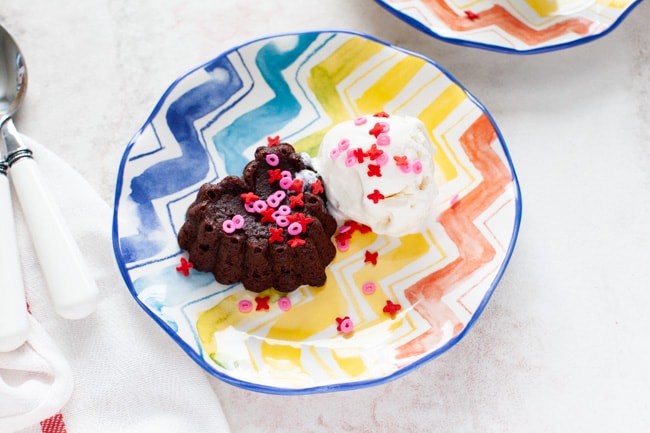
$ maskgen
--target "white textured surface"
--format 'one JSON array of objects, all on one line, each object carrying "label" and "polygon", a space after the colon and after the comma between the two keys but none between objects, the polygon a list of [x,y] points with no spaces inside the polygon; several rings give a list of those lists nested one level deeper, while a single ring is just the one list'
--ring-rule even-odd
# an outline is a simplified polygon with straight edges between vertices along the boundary
[{"label": "white textured surface", "polygon": [[371,0],[254,0],[161,0],[157,1],[95,0],[68,2],[61,0],[1,0],[0,22],[14,34],[26,57],[30,79],[27,100],[15,121],[19,130],[53,149],[91,183],[108,203],[112,203],[115,177],[123,150],[173,79],[234,45],[268,34],[309,29],[339,28],[360,31],[425,55],[444,66],[490,110],[505,137],[520,179],[524,209],[519,241],[509,268],[480,320],[462,341],[448,353],[400,379],[378,387],[341,393],[286,397],[251,393],[211,379],[214,389],[221,400],[233,432],[509,432],[641,432],[650,429],[650,416],[646,407],[650,397],[650,316],[646,312],[650,302],[650,57],[649,3],[641,3],[621,26],[603,38],[569,50],[529,56],[508,55],[454,46],[428,37],[395,18]]}]

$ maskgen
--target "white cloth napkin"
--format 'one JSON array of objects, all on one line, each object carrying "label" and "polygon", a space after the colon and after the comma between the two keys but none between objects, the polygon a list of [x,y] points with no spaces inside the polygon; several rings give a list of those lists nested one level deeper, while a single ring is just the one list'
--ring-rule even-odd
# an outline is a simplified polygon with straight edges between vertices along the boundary
[{"label": "white cloth napkin", "polygon": [[65,359],[54,341],[34,318],[29,316],[30,332],[26,343],[12,352],[6,353],[0,353],[0,402],[0,432],[13,432],[23,427],[32,425],[36,421],[47,419],[59,410],[69,400],[73,387],[73,376],[68,363]]},{"label": "white cloth napkin", "polygon": [[[7,383],[0,401],[0,433],[32,433],[46,431],[39,423],[50,416],[61,414],[67,433],[139,433],[147,430],[162,433],[193,432],[226,433],[230,431],[219,401],[202,370],[160,329],[132,299],[118,270],[113,253],[111,237],[112,211],[79,174],[52,153],[28,137],[24,137],[40,167],[44,178],[71,229],[100,288],[101,298],[97,311],[87,318],[77,321],[62,320],[54,312],[16,200],[15,205],[17,234],[28,300],[32,314],[32,332],[26,345],[0,357],[0,383]],[[102,151],[98,148],[97,157],[101,158]],[[10,394],[17,398],[5,398]]]}]

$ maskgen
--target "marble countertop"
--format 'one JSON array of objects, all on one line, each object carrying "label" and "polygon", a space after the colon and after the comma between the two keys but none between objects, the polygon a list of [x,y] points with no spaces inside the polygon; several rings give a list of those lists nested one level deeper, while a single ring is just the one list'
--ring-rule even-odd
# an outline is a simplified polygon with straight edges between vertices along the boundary
[{"label": "marble countertop", "polygon": [[302,396],[279,396],[249,392],[210,378],[233,432],[411,432],[434,431],[455,432],[648,431],[650,420],[646,406],[650,398],[650,316],[646,312],[650,302],[650,126],[650,3],[642,2],[617,29],[601,39],[566,50],[533,55],[512,55],[456,46],[428,37],[388,13],[373,0],[300,0],[237,1],[163,0],[155,1],[95,0],[74,3],[57,0],[1,1],[0,21],[20,43],[29,68],[29,94],[15,121],[20,131],[48,146],[83,175],[109,205],[113,204],[116,173],[125,146],[144,122],[161,95],[177,77],[235,45],[269,34],[316,29],[342,29],[358,31],[422,54],[444,66],[491,112],[505,139],[519,178],[523,201],[523,217],[517,246],[507,271],[482,316],[465,338],[447,353],[397,380],[367,389]]}]

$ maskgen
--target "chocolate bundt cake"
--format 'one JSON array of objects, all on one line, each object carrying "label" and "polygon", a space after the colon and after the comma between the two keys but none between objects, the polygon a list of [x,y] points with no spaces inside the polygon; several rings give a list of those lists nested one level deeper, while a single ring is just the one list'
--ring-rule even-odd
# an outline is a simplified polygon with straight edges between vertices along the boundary
[{"label": "chocolate bundt cake", "polygon": [[245,166],[242,177],[228,176],[216,184],[204,184],[200,189],[195,200],[188,209],[185,222],[178,233],[178,242],[181,248],[189,252],[189,260],[197,271],[212,272],[219,283],[230,284],[242,282],[246,289],[259,293],[271,287],[281,292],[290,292],[302,285],[322,286],[326,279],[325,268],[334,258],[336,250],[331,238],[336,229],[336,222],[327,210],[326,198],[320,177],[310,167],[307,159],[296,153],[291,144],[281,143],[257,148],[254,159]]}]

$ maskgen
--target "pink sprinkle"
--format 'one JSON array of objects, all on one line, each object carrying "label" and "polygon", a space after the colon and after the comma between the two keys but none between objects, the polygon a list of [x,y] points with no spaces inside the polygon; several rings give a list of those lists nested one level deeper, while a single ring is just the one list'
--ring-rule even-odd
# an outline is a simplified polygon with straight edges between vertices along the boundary
[{"label": "pink sprinkle", "polygon": [[345,166],[347,167],[351,167],[357,164],[357,159],[353,156],[347,156],[345,162]]},{"label": "pink sprinkle", "polygon": [[289,219],[284,215],[280,215],[276,217],[275,216],[275,221],[278,226],[281,227],[287,227],[290,223]]},{"label": "pink sprinkle", "polygon": [[289,205],[282,205],[278,207],[277,211],[279,214],[280,215],[288,215],[291,213],[291,209]]},{"label": "pink sprinkle", "polygon": [[293,180],[289,177],[284,177],[279,181],[279,185],[282,189],[286,190],[289,189],[292,185],[293,184]]},{"label": "pink sprinkle", "polygon": [[385,122],[386,121],[382,121],[378,123],[382,128],[383,133],[386,133],[390,131],[390,127],[389,123]]},{"label": "pink sprinkle", "polygon": [[302,231],[302,226],[301,224],[297,222],[292,222],[294,223],[289,224],[288,229],[287,228],[289,234],[294,235],[292,236],[299,235]]},{"label": "pink sprinkle", "polygon": [[242,215],[237,214],[232,217],[232,222],[237,230],[243,227],[245,222],[245,221]]},{"label": "pink sprinkle", "polygon": [[282,170],[280,174],[282,178],[292,178],[292,176],[291,172],[287,170]]},{"label": "pink sprinkle", "polygon": [[273,208],[277,208],[285,197],[286,197],[286,193],[282,190],[278,190],[272,194],[267,198],[266,202],[269,206]]},{"label": "pink sprinkle", "polygon": [[256,211],[254,207],[254,202],[250,201],[252,202],[246,202],[244,205],[245,210],[250,213],[255,213]]},{"label": "pink sprinkle", "polygon": [[265,158],[266,161],[268,165],[273,166],[277,166],[279,163],[279,157],[275,154],[267,154]]},{"label": "pink sprinkle", "polygon": [[341,251],[346,251],[349,249],[350,245],[350,243],[348,239],[344,240],[337,240],[337,248]]},{"label": "pink sprinkle", "polygon": [[386,146],[390,144],[391,142],[391,140],[390,135],[386,134],[387,133],[382,133],[378,135],[377,140],[376,140],[378,145],[382,146]]},{"label": "pink sprinkle", "polygon": [[367,119],[365,117],[361,116],[354,119],[354,123],[357,127],[358,126],[365,124],[367,121]]},{"label": "pink sprinkle", "polygon": [[264,211],[268,208],[267,203],[262,200],[256,200],[256,201],[252,203],[252,208],[253,206],[254,211],[260,213]]},{"label": "pink sprinkle", "polygon": [[362,285],[362,291],[363,293],[368,295],[372,294],[376,291],[376,287],[375,283],[371,282],[368,282]]},{"label": "pink sprinkle", "polygon": [[339,148],[332,148],[330,151],[329,155],[331,159],[335,159],[339,157],[340,156],[340,152]]},{"label": "pink sprinkle", "polygon": [[421,161],[417,160],[412,164],[412,169],[413,173],[418,174],[422,173],[423,167]]},{"label": "pink sprinkle", "polygon": [[287,297],[282,297],[278,300],[278,304],[279,308],[283,311],[287,311],[291,309],[292,305],[291,300]]},{"label": "pink sprinkle", "polygon": [[457,194],[455,194],[452,198],[450,203],[451,207],[455,207],[456,205],[459,201],[459,195]]},{"label": "pink sprinkle", "polygon": [[344,138],[340,140],[337,146],[340,151],[346,151],[349,147],[350,143],[349,139],[345,138]]},{"label": "pink sprinkle", "polygon": [[380,166],[385,166],[389,161],[389,157],[387,153],[383,153],[376,158],[376,163]]},{"label": "pink sprinkle", "polygon": [[273,218],[276,219],[281,216],[287,216],[291,213],[291,209],[290,206],[286,205],[281,205],[272,215]]},{"label": "pink sprinkle", "polygon": [[409,173],[411,170],[411,164],[407,162],[403,164],[400,164],[399,166],[400,170],[404,173]]},{"label": "pink sprinkle", "polygon": [[347,224],[343,224],[339,229],[339,233],[345,233],[351,230],[351,226]]},{"label": "pink sprinkle", "polygon": [[251,301],[247,300],[240,300],[238,304],[239,311],[243,313],[247,313],[251,311],[253,307],[253,303]]},{"label": "pink sprinkle", "polygon": [[228,219],[223,222],[222,227],[224,232],[229,234],[234,233],[236,229],[235,225],[232,220]]},{"label": "pink sprinkle", "polygon": [[347,316],[343,318],[338,318],[336,319],[338,324],[337,329],[339,331],[345,334],[349,334],[349,333],[353,332],[354,326],[354,325],[351,319]]}]

